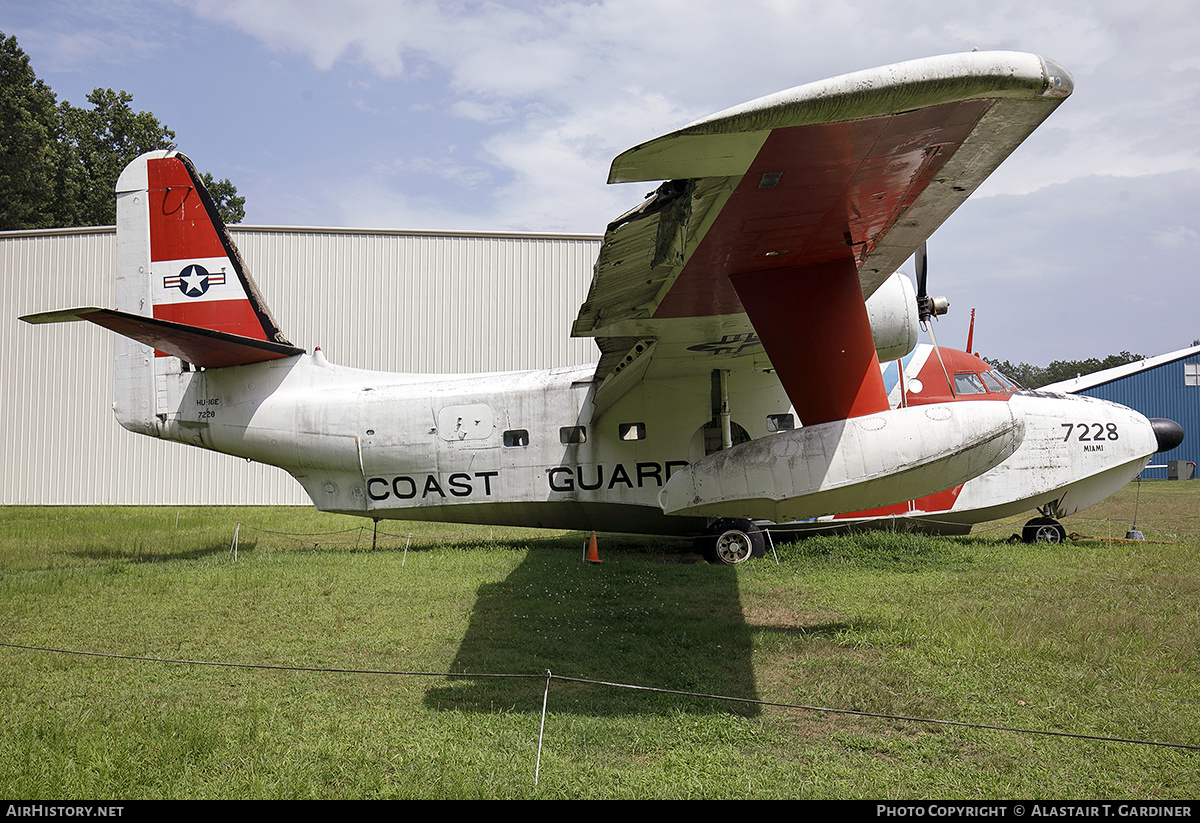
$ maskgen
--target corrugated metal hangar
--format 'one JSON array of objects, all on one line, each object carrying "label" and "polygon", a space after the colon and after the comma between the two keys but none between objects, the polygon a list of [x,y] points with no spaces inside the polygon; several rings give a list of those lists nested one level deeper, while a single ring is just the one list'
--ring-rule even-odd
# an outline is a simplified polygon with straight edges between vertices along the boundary
[{"label": "corrugated metal hangar", "polygon": [[[331,361],[348,366],[397,372],[460,373],[546,368],[592,362],[599,357],[594,341],[569,338],[569,328],[587,291],[600,241],[599,236],[480,233],[387,232],[313,228],[231,227],[231,233],[282,329],[295,344],[311,350],[318,345]],[[112,415],[113,334],[85,322],[32,326],[18,321],[19,315],[82,306],[112,307],[114,300],[115,229],[100,228],[35,232],[0,232],[0,328],[7,362],[0,372],[4,466],[0,500],[5,505],[99,504],[109,505],[308,504],[299,484],[282,470],[125,432]]]}]

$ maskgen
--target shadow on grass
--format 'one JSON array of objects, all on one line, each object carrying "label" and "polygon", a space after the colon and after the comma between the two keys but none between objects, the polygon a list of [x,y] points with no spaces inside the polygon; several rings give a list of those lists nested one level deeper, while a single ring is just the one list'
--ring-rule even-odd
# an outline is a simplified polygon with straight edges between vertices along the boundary
[{"label": "shadow on grass", "polygon": [[[158,548],[151,550],[139,541],[129,545],[115,545],[111,543],[98,544],[94,543],[70,552],[71,556],[96,561],[101,561],[137,563],[161,563],[182,560],[196,560],[215,555],[231,553],[230,543],[214,543],[202,546],[184,546],[173,550]],[[239,542],[238,551],[242,553],[254,551],[257,545],[255,541]]]},{"label": "shadow on grass", "polygon": [[[435,709],[459,711],[540,711],[547,670],[558,676],[702,694],[756,699],[752,661],[752,631],[743,618],[735,569],[710,566],[643,550],[605,551],[602,565],[584,565],[579,551],[566,552],[560,546],[530,548],[524,561],[505,580],[479,588],[470,622],[450,670],[465,673],[529,673],[531,678],[465,678],[428,690],[425,703]],[[758,707],[742,703],[552,679],[549,701],[550,710],[592,716],[670,713],[685,708],[687,712],[757,714]]]}]

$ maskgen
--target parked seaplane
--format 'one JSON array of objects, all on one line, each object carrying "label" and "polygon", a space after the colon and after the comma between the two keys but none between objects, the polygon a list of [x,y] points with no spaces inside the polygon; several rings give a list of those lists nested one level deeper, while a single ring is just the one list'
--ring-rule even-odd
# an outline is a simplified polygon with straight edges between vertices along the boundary
[{"label": "parked seaplane", "polygon": [[1073,79],[1060,65],[1035,55],[995,52],[936,57],[874,69],[784,91],[705,118],[618,155],[609,182],[664,181],[641,204],[609,225],[572,335],[596,338],[600,362],[575,368],[460,376],[379,373],[338,366],[289,342],[274,320],[189,159],[171,150],[134,159],[117,182],[117,309],[83,308],[28,316],[27,322],[86,320],[117,332],[114,412],[125,429],[283,467],[301,483],[318,509],[362,516],[611,531],[704,535],[714,560],[734,564],[762,551],[762,526],[817,519],[941,521],[959,527],[1038,508],[1031,535],[1062,536],[1056,519],[1098,502],[1133,479],[1175,431],[1121,406],[1077,396],[1023,391],[972,354],[917,344],[918,327],[945,310],[945,300],[929,298],[922,273],[917,288],[896,269],[1072,91]]}]

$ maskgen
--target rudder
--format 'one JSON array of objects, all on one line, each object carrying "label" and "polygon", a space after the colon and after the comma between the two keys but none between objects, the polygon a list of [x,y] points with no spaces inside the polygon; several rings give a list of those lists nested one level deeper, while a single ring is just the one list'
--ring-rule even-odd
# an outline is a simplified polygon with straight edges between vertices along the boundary
[{"label": "rudder", "polygon": [[118,310],[245,337],[288,344],[257,288],[192,163],[183,155],[169,150],[144,154],[128,165],[117,182]]}]

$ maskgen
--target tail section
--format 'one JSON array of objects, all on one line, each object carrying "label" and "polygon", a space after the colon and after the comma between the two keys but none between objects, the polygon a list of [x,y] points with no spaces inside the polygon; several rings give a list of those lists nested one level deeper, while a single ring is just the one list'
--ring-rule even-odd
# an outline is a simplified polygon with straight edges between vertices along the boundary
[{"label": "tail section", "polygon": [[32,323],[86,320],[116,332],[114,410],[123,427],[159,437],[179,414],[180,402],[197,369],[244,365],[300,355],[304,350],[294,346],[281,334],[192,163],[184,156],[172,151],[156,151],[139,156],[124,169],[116,185],[117,213],[116,310],[91,307],[44,313],[21,318]]},{"label": "tail section", "polygon": [[118,260],[118,309],[185,325],[255,339],[290,345],[266,306],[190,160],[176,152],[153,152],[137,158],[124,170],[117,184]]}]

